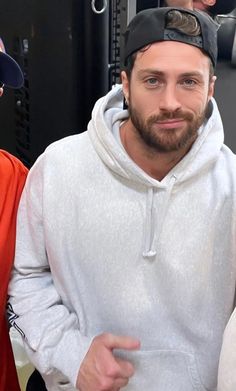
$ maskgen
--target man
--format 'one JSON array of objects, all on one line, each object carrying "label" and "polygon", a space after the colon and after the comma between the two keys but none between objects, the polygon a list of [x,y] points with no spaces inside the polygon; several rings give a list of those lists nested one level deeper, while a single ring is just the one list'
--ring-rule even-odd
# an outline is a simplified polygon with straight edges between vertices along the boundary
[{"label": "man", "polygon": [[[36,162],[29,175],[19,209],[14,273],[9,290],[11,297],[12,324],[22,333],[29,357],[42,374],[48,390],[115,391],[122,389],[129,391],[199,391],[216,389],[218,363],[224,329],[233,309],[236,274],[235,217],[236,195],[236,157],[223,143],[223,128],[217,106],[213,98],[215,80],[214,71],[217,55],[217,25],[206,13],[176,8],[156,8],[140,12],[131,22],[125,35],[124,66],[122,73],[122,86],[117,86],[96,103],[87,132],[66,138],[49,146]],[[124,99],[129,110],[123,109]]]},{"label": "man", "polygon": [[236,6],[236,0],[226,0],[228,1],[222,0],[193,0],[193,4],[194,8],[202,10],[207,12],[211,15],[214,16],[222,14],[227,14],[233,11]]},{"label": "man", "polygon": [[193,9],[193,6],[194,0],[168,0],[164,1],[164,3],[165,6],[174,7],[182,7],[184,8]]},{"label": "man", "polygon": [[166,0],[165,2],[167,6],[178,7],[182,7],[192,9],[198,9],[206,12],[213,16],[215,16],[221,14],[227,14],[231,12],[236,6],[236,1],[234,0],[226,0],[228,1],[222,0]]},{"label": "man", "polygon": [[[8,284],[13,261],[15,244],[15,227],[16,213],[20,195],[24,184],[27,170],[20,161],[5,151],[0,150],[0,242],[0,332],[0,344],[1,348],[0,359],[0,390],[20,391],[9,336],[8,327],[5,314]],[[3,85],[14,88],[20,88],[23,82],[23,75],[18,65],[13,58],[6,54],[2,40],[0,38],[0,96],[3,96]]]}]

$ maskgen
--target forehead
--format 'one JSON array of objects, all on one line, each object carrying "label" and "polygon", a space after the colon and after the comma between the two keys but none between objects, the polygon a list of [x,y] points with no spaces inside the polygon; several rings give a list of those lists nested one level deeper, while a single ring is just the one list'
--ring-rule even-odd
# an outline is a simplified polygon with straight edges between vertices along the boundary
[{"label": "forehead", "polygon": [[138,52],[134,65],[134,68],[158,68],[158,69],[162,68],[168,70],[180,70],[189,71],[193,69],[203,69],[206,67],[207,70],[209,70],[209,57],[202,52],[202,50],[192,45],[187,44],[180,42],[166,41],[158,42],[151,45]]}]

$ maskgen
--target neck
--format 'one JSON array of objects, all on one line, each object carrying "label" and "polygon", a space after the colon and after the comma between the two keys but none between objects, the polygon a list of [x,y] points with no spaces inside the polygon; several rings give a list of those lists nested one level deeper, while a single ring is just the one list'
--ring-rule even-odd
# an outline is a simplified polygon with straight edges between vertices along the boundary
[{"label": "neck", "polygon": [[165,152],[159,152],[152,148],[146,145],[137,132],[134,127],[130,119],[129,119],[120,127],[120,133],[121,141],[127,153],[134,162],[150,176],[156,180],[161,181],[171,170],[187,153],[191,147],[192,144],[187,146],[187,147],[177,151]]}]

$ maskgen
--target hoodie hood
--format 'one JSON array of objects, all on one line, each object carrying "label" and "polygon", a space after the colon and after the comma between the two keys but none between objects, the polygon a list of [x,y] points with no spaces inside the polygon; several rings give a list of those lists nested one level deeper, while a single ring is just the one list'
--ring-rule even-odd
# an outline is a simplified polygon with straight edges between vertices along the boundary
[{"label": "hoodie hood", "polygon": [[210,118],[203,124],[199,130],[199,136],[188,153],[167,175],[161,182],[151,177],[146,173],[133,161],[119,144],[112,133],[112,129],[116,122],[120,122],[128,118],[128,111],[123,109],[123,93],[121,85],[117,85],[104,97],[98,100],[92,112],[92,118],[88,126],[89,136],[96,151],[104,163],[106,165],[117,174],[132,181],[140,183],[148,187],[164,188],[168,185],[170,178],[174,176],[176,185],[186,181],[206,170],[216,161],[224,142],[223,126],[217,105],[214,99],[211,100],[213,108]]},{"label": "hoodie hood", "polygon": [[[157,253],[157,245],[164,223],[172,194],[178,187],[182,183],[193,179],[193,177],[198,176],[205,170],[209,170],[217,159],[223,144],[223,129],[222,122],[217,107],[216,102],[212,98],[212,113],[199,130],[199,135],[197,139],[190,150],[180,162],[168,173],[161,182],[151,177],[138,166],[129,156],[116,139],[112,131],[113,127],[128,117],[128,111],[123,109],[123,93],[122,88],[119,84],[111,90],[108,94],[97,102],[92,113],[92,118],[88,127],[88,132],[92,143],[97,153],[106,166],[115,173],[135,183],[142,184],[146,189],[146,213],[144,221],[144,232],[143,257],[153,259]],[[154,205],[154,199],[156,191],[161,191],[165,193],[161,207],[157,211]]]}]

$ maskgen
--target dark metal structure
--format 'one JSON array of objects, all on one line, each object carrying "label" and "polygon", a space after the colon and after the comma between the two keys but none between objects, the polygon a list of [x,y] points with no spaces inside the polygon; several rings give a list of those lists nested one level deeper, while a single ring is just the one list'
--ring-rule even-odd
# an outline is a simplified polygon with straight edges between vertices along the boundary
[{"label": "dark metal structure", "polygon": [[23,2],[19,0],[1,0],[0,19],[0,33],[8,51],[18,62],[21,66],[25,77],[25,84],[23,88],[17,91],[5,90],[5,95],[0,104],[1,129],[0,138],[0,146],[18,156],[29,168],[38,156],[51,142],[74,133],[81,132],[85,130],[91,114],[91,109],[98,98],[106,93],[109,87],[108,77],[109,17],[108,10],[100,14],[94,13],[89,1],[67,0],[27,0]]}]

